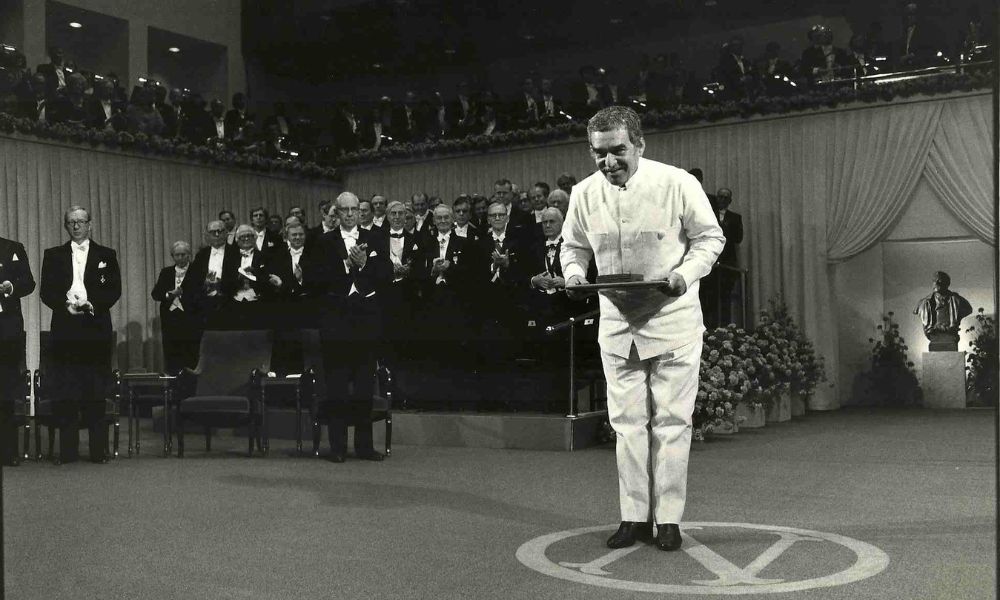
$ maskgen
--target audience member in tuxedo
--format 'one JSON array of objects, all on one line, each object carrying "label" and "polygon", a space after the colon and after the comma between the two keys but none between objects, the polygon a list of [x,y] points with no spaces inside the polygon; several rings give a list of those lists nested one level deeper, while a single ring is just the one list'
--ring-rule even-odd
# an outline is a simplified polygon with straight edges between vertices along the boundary
[{"label": "audience member in tuxedo", "polygon": [[571,193],[572,188],[577,182],[576,178],[571,173],[561,173],[557,179],[557,187],[568,195]]},{"label": "audience member in tuxedo", "polygon": [[235,244],[235,230],[237,223],[234,213],[228,209],[224,209],[218,213],[219,220],[224,224],[226,243],[231,244]]},{"label": "audience member in tuxedo", "polygon": [[199,250],[188,269],[190,273],[185,279],[182,286],[182,302],[186,309],[192,311],[202,329],[218,329],[222,327],[222,318],[226,302],[222,287],[222,280],[224,276],[224,265],[232,260],[231,255],[240,255],[234,245],[227,243],[228,233],[222,220],[213,220],[207,224],[205,234],[207,245]]},{"label": "audience member in tuxedo", "polygon": [[307,246],[310,246],[312,242],[324,234],[337,228],[335,211],[329,211],[332,203],[329,199],[324,199],[319,202],[318,207],[321,218],[320,223],[311,228],[307,229]]},{"label": "audience member in tuxedo", "polygon": [[289,217],[296,217],[303,226],[307,228],[306,216],[304,207],[297,205],[292,205],[289,209],[288,213],[286,217],[286,228],[288,224],[287,219]]},{"label": "audience member in tuxedo", "polygon": [[272,114],[265,119],[262,126],[266,130],[273,126],[275,126],[279,135],[285,138],[289,138],[292,134],[292,130],[291,119],[288,117],[285,102],[274,102],[272,109]]},{"label": "audience member in tuxedo", "polygon": [[428,197],[426,193],[422,192],[416,192],[411,197],[411,205],[414,214],[416,231],[425,236],[429,237],[433,230],[433,224],[431,215],[428,209]]},{"label": "audience member in tuxedo", "polygon": [[514,186],[507,178],[496,180],[494,187],[494,200],[502,203],[507,208],[509,216],[509,223],[516,227],[521,227],[530,228],[534,223],[534,217],[530,212],[522,210],[515,205],[516,193],[515,195]]},{"label": "audience member in tuxedo", "polygon": [[619,95],[616,74],[613,67],[597,68],[597,79],[602,101],[605,106],[615,105],[619,104]]},{"label": "audience member in tuxedo", "polygon": [[200,93],[193,93],[189,97],[183,112],[184,116],[180,123],[181,136],[192,144],[203,145],[210,139],[215,137],[215,126],[212,115],[206,109],[206,102]]},{"label": "audience member in tuxedo", "polygon": [[126,124],[125,116],[120,109],[113,101],[112,96],[113,87],[109,80],[102,78],[94,81],[92,96],[88,96],[84,102],[86,118],[85,123],[90,128],[113,131],[125,130]]},{"label": "audience member in tuxedo", "polygon": [[86,79],[81,73],[67,73],[65,87],[58,95],[48,101],[51,108],[51,121],[57,123],[65,123],[71,125],[86,125],[88,116],[85,101],[85,92],[87,85]]},{"label": "audience member in tuxedo", "polygon": [[380,228],[385,228],[386,218],[387,200],[385,196],[376,193],[372,195],[370,201],[373,212],[372,222]]},{"label": "audience member in tuxedo", "polygon": [[403,102],[394,109],[392,119],[392,136],[397,143],[420,142],[426,140],[426,120],[424,112],[418,100],[416,93],[412,91],[406,91]]},{"label": "audience member in tuxedo", "polygon": [[540,98],[539,111],[539,124],[546,127],[553,126],[567,121],[564,115],[564,110],[563,102],[555,96],[552,87],[552,80],[549,78],[544,78],[540,80],[539,100]]},{"label": "audience member in tuxedo", "polygon": [[210,104],[210,115],[212,123],[212,129],[208,139],[216,144],[220,144],[234,137],[228,133],[226,128],[225,113],[225,108],[223,102],[218,99],[213,99]]},{"label": "audience member in tuxedo", "polygon": [[383,96],[372,109],[371,118],[372,127],[370,133],[366,132],[362,139],[367,138],[371,145],[362,141],[362,148],[368,148],[375,150],[392,145],[400,141],[395,138],[394,108],[392,100],[389,96]]},{"label": "audience member in tuxedo", "polygon": [[284,222],[279,214],[270,214],[268,217],[266,226],[267,232],[282,237],[283,233]]},{"label": "audience member in tuxedo", "polygon": [[372,203],[368,200],[361,200],[359,203],[359,217],[358,226],[361,228],[377,234],[382,234],[382,228],[374,224],[374,213]]},{"label": "audience member in tuxedo", "polygon": [[137,87],[133,92],[131,100],[125,115],[126,125],[128,132],[133,134],[142,133],[149,136],[162,134],[164,127],[162,116],[153,106],[153,90],[147,87]]},{"label": "audience member in tuxedo", "polygon": [[[265,257],[265,268],[272,285],[277,284],[277,293],[272,303],[271,318],[276,330],[283,333],[318,328],[317,293],[306,285],[307,278],[305,273],[309,268],[309,259],[305,252],[306,230],[298,217],[288,216],[283,234],[287,245],[277,248]],[[303,372],[304,368],[301,338],[296,335],[276,335],[270,368],[279,375]]]},{"label": "audience member in tuxedo", "polygon": [[[176,241],[171,246],[171,257],[175,265],[164,267],[160,272],[151,294],[152,298],[159,303],[161,338],[164,362],[164,372],[174,374],[186,367],[194,369],[197,365],[200,328],[193,307],[184,305],[184,289],[193,285],[194,274],[190,267],[192,254],[190,245],[184,241]],[[187,282],[189,276],[193,279]]]},{"label": "audience member in tuxedo", "polygon": [[471,222],[471,204],[469,196],[462,194],[452,203],[452,210],[455,221],[454,234],[458,236],[469,240],[474,243],[482,236],[483,231]]},{"label": "audience member in tuxedo", "polygon": [[491,228],[479,241],[478,254],[481,259],[475,277],[481,294],[476,306],[481,310],[482,340],[492,348],[486,353],[496,357],[511,358],[516,349],[516,342],[522,331],[521,318],[523,314],[521,307],[527,277],[524,271],[524,263],[530,253],[530,242],[526,241],[522,228],[510,224],[506,206],[500,202],[493,202],[487,210]]},{"label": "audience member in tuxedo", "polygon": [[284,279],[276,282],[270,278],[267,269],[267,262],[271,249],[264,251],[257,248],[258,235],[252,227],[244,224],[237,227],[235,236],[236,242],[236,252],[230,253],[225,257],[220,288],[225,300],[224,312],[221,327],[225,329],[273,329],[271,315],[272,301],[280,295],[280,289]]},{"label": "audience member in tuxedo", "polygon": [[29,83],[26,87],[20,106],[19,115],[33,122],[49,122],[48,100],[46,96],[46,83],[45,76],[37,72],[29,79]]},{"label": "audience member in tuxedo", "polygon": [[475,193],[471,198],[472,213],[471,224],[475,226],[482,234],[488,231],[490,227],[488,220],[487,213],[489,204],[489,200],[484,196]]},{"label": "audience member in tuxedo", "polygon": [[732,100],[747,99],[753,83],[753,70],[750,61],[743,56],[743,39],[739,36],[734,36],[724,45],[717,68],[720,80],[725,89],[724,97]]},{"label": "audience member in tuxedo", "polygon": [[794,70],[791,64],[780,57],[781,46],[777,42],[771,41],[766,44],[764,54],[758,62],[755,70],[760,83],[761,92],[766,96],[772,97],[786,95],[792,92],[795,88],[791,85],[794,78]]},{"label": "audience member in tuxedo", "polygon": [[897,43],[896,56],[897,69],[912,69],[944,64],[944,57],[950,57],[950,51],[944,38],[931,19],[923,17],[920,13],[917,3],[911,2],[904,6],[901,36]]},{"label": "audience member in tuxedo", "polygon": [[170,90],[169,95],[170,104],[165,102],[166,92],[165,88],[158,86],[156,92],[155,104],[158,111],[164,124],[162,136],[170,139],[178,137],[180,133],[181,113],[181,108],[183,101],[183,94],[181,90],[176,88]]},{"label": "audience member in tuxedo", "polygon": [[224,126],[227,139],[237,143],[241,143],[246,141],[245,130],[250,123],[250,117],[247,110],[246,101],[246,96],[241,92],[237,92],[232,97],[231,102],[232,108],[226,111],[224,118]]},{"label": "audience member in tuxedo", "polygon": [[48,53],[50,63],[40,64],[36,67],[36,73],[43,75],[45,79],[45,95],[50,100],[56,98],[58,94],[62,93],[68,85],[68,79],[69,71],[64,62],[64,54],[61,48],[54,46],[50,46]]},{"label": "audience member in tuxedo", "polygon": [[800,61],[800,72],[810,85],[813,85],[836,78],[838,67],[846,62],[843,50],[834,46],[832,31],[821,25],[816,25],[809,30],[808,37],[812,45],[808,47],[803,51]]},{"label": "audience member in tuxedo", "polygon": [[591,65],[585,65],[579,69],[580,81],[575,84],[573,95],[574,114],[579,115],[590,114],[603,107],[603,99],[599,83],[597,79],[597,69]]},{"label": "audience member in tuxedo", "polygon": [[547,203],[548,207],[556,208],[562,214],[564,218],[567,213],[569,205],[569,194],[561,189],[556,189],[550,193],[547,199]]},{"label": "audience member in tuxedo", "polygon": [[542,112],[537,90],[533,79],[527,77],[522,80],[521,90],[510,104],[507,112],[508,124],[507,129],[526,129],[535,127],[539,125]]},{"label": "audience member in tuxedo", "polygon": [[531,314],[541,320],[540,327],[563,320],[569,316],[562,305],[569,301],[567,295],[557,293],[566,287],[559,261],[559,253],[562,240],[561,230],[564,217],[557,208],[546,208],[542,210],[543,219],[541,223],[544,237],[543,243],[535,245],[534,251],[527,257],[526,272],[532,275],[529,280],[529,307]]},{"label": "audience member in tuxedo", "polygon": [[456,365],[470,355],[461,346],[462,341],[470,339],[469,306],[473,304],[475,258],[471,243],[468,239],[455,235],[453,229],[454,217],[451,207],[440,205],[434,209],[432,219],[437,234],[424,244],[419,261],[420,279],[423,284],[421,322],[426,344],[423,355],[447,365]]},{"label": "audience member in tuxedo", "polygon": [[19,463],[19,452],[17,448],[17,436],[13,423],[14,402],[24,399],[20,392],[22,377],[20,370],[25,362],[25,332],[20,300],[34,291],[36,285],[29,265],[28,256],[23,245],[19,242],[0,237],[0,455],[3,465],[9,466]]},{"label": "audience member in tuxedo", "polygon": [[539,225],[542,221],[542,213],[547,207],[547,201],[552,188],[545,182],[536,182],[533,187],[530,195],[532,211],[535,223]]},{"label": "audience member in tuxedo", "polygon": [[66,244],[45,250],[41,274],[40,296],[43,302],[52,312],[50,329],[52,372],[59,391],[55,410],[60,422],[59,434],[60,458],[62,462],[78,461],[79,425],[82,421],[89,428],[89,457],[92,462],[107,463],[107,427],[103,420],[111,370],[111,358],[114,345],[110,311],[119,299],[121,292],[120,271],[115,251],[90,240],[92,224],[89,211],[74,205],[64,214],[64,226],[71,238]]},{"label": "audience member in tuxedo", "polygon": [[743,241],[743,227],[741,214],[728,210],[732,200],[732,191],[727,188],[719,188],[712,200],[712,205],[726,240],[724,248],[717,261],[718,264],[704,280],[699,292],[707,325],[712,326],[726,325],[732,321],[732,293],[740,279],[739,272],[725,267],[739,268],[738,247]]},{"label": "audience member in tuxedo", "polygon": [[884,63],[891,57],[892,51],[892,45],[883,39],[883,30],[881,22],[877,21],[872,21],[869,25],[864,35],[865,39],[865,54],[873,59],[882,58]]},{"label": "audience member in tuxedo", "polygon": [[[404,230],[407,232],[416,236],[420,235],[416,228],[416,221],[415,214],[411,206],[405,206],[404,204],[405,212]],[[418,241],[423,239],[421,236]]]},{"label": "audience member in tuxedo", "polygon": [[458,83],[455,99],[451,101],[447,109],[447,113],[451,126],[451,136],[456,137],[463,137],[473,132],[478,119],[476,102],[470,92],[468,83],[464,81]]},{"label": "audience member in tuxedo", "polygon": [[436,195],[430,195],[428,198],[428,211],[432,214],[428,215],[433,219],[433,210],[439,205],[443,203],[442,199]]},{"label": "audience member in tuxedo", "polygon": [[[268,211],[262,207],[257,207],[250,210],[250,226],[255,234],[256,238],[255,242],[257,250],[266,252],[281,245],[282,241],[280,233],[273,231],[267,226],[269,217]],[[279,231],[281,223],[279,219],[278,227]]]},{"label": "audience member in tuxedo", "polygon": [[499,126],[500,122],[498,103],[496,96],[491,90],[484,90],[479,96],[477,103],[477,122],[469,133],[479,135],[490,135],[501,130]]},{"label": "audience member in tuxedo", "polygon": [[[954,54],[958,56],[960,61],[969,62],[979,62],[990,59],[991,54],[995,51],[989,46],[994,43],[993,25],[997,22],[995,2],[993,8],[985,10],[981,2],[976,1],[967,7],[966,14],[955,41]],[[971,70],[987,70],[991,67],[971,67]],[[986,11],[987,16],[983,17]]]},{"label": "audience member in tuxedo", "polygon": [[398,366],[402,360],[415,357],[415,350],[412,344],[416,312],[419,301],[419,287],[421,247],[415,234],[406,230],[405,225],[407,210],[401,201],[393,201],[388,204],[382,244],[390,260],[392,268],[392,279],[382,295],[382,311],[385,318],[385,346],[382,350],[382,355],[388,362],[391,368]]},{"label": "audience member in tuxedo", "polygon": [[869,58],[865,53],[865,37],[861,34],[853,34],[849,43],[849,50],[841,56],[843,62],[840,66],[845,70],[844,76],[852,76],[857,79],[876,73]]},{"label": "audience member in tuxedo", "polygon": [[336,103],[331,124],[331,134],[335,151],[337,155],[355,152],[360,148],[361,132],[361,120],[351,105],[342,101]]},{"label": "audience member in tuxedo", "polygon": [[5,113],[17,116],[20,111],[20,98],[18,94],[17,87],[19,82],[17,72],[12,69],[0,66],[0,113]]},{"label": "audience member in tuxedo", "polygon": [[447,113],[448,107],[443,97],[439,91],[434,91],[430,96],[425,109],[426,124],[426,139],[429,141],[437,141],[450,136],[451,130],[451,122]]},{"label": "audience member in tuxedo", "polygon": [[343,462],[346,454],[348,424],[354,424],[354,454],[361,459],[379,461],[384,457],[373,448],[371,417],[374,375],[382,328],[379,292],[384,291],[392,278],[393,267],[376,234],[357,228],[359,199],[352,192],[343,192],[337,197],[335,205],[340,224],[339,232],[326,234],[318,241],[317,259],[309,265],[316,265],[315,273],[306,272],[324,292],[321,336],[328,395],[329,435],[332,462]]}]

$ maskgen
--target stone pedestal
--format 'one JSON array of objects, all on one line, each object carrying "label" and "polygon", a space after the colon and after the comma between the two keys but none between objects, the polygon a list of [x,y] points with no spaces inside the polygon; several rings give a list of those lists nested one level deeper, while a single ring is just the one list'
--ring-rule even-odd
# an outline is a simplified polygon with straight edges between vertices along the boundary
[{"label": "stone pedestal", "polygon": [[764,411],[764,407],[754,408],[749,404],[745,402],[740,402],[734,409],[734,413],[739,423],[739,427],[745,429],[761,428],[765,426]]},{"label": "stone pedestal", "polygon": [[791,420],[791,405],[790,392],[784,391],[774,397],[770,405],[767,409],[765,419],[767,423],[776,422],[786,422]]},{"label": "stone pedestal", "polygon": [[805,415],[807,403],[807,396],[804,395],[798,392],[792,392],[790,408],[792,417],[800,417]]},{"label": "stone pedestal", "polygon": [[712,435],[731,435],[739,432],[739,427],[736,423],[723,420],[720,424],[713,426]]},{"label": "stone pedestal", "polygon": [[947,409],[966,408],[965,371],[966,354],[963,350],[951,352],[925,352],[922,356],[923,360],[922,377],[923,403],[925,407]]}]

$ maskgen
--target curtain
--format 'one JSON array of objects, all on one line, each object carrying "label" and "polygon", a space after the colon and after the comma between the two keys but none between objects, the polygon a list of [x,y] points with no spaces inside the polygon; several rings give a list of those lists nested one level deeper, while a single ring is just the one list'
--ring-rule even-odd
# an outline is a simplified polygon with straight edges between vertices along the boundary
[{"label": "curtain", "polygon": [[956,100],[943,105],[939,127],[930,149],[924,174],[932,188],[958,220],[970,229],[983,241],[993,246],[997,245],[995,214],[996,193],[991,184],[990,175],[996,160],[994,154],[983,150],[993,147],[993,116],[990,104],[972,98]]},{"label": "curtain", "polygon": [[[791,313],[825,358],[828,380],[810,401],[811,410],[837,408],[838,338],[839,328],[832,299],[831,265],[869,248],[888,232],[903,211],[919,176],[935,168],[935,152],[958,164],[938,169],[964,179],[965,186],[991,190],[990,169],[977,166],[980,159],[988,164],[995,156],[988,132],[992,132],[991,95],[979,93],[963,96],[881,104],[732,123],[708,124],[647,135],[645,157],[685,168],[699,167],[705,172],[705,189],[713,192],[722,185],[734,191],[731,209],[744,215],[745,234],[740,263],[749,269],[749,293],[753,312],[767,307],[768,300],[782,296]],[[495,179],[507,177],[525,189],[538,180],[553,185],[560,172],[572,172],[579,180],[595,170],[585,142],[581,141],[488,154],[353,169],[345,176],[345,188],[366,195],[378,192],[400,201],[421,190],[449,201],[462,192],[491,195]],[[942,185],[949,187],[954,202],[970,211],[967,195],[948,179]],[[992,231],[994,218],[977,209],[974,218]],[[982,135],[961,134],[974,126]],[[979,125],[968,125],[971,113],[977,116]]]},{"label": "curtain", "polygon": [[[0,136],[0,235],[19,241],[25,245],[36,282],[40,281],[41,260],[44,249],[64,243],[69,238],[62,227],[63,212],[73,204],[89,208],[93,220],[92,239],[117,251],[122,273],[123,295],[111,314],[119,342],[114,364],[122,370],[140,367],[156,371],[162,366],[157,305],[149,296],[160,269],[171,263],[168,246],[179,239],[189,241],[196,250],[202,245],[206,222],[215,219],[221,209],[232,209],[240,222],[247,222],[250,208],[260,206],[284,216],[293,204],[303,205],[312,224],[318,223],[317,206],[321,199],[335,197],[340,190],[340,185],[272,176],[149,157],[143,157]],[[23,299],[29,368],[36,367],[39,329],[48,329],[51,311],[42,305],[37,292]]]}]

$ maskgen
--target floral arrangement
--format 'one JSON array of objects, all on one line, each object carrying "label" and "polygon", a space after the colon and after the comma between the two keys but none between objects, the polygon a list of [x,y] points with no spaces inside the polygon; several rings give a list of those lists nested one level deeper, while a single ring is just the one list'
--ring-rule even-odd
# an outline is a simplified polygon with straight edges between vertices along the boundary
[{"label": "floral arrangement", "polygon": [[976,325],[967,329],[967,332],[976,332],[976,337],[970,343],[970,352],[967,358],[967,390],[978,396],[978,401],[990,405],[996,405],[999,390],[998,381],[998,340],[996,322],[994,318],[985,314],[983,308],[979,308],[976,318]]},{"label": "floral arrangement", "polygon": [[725,424],[738,425],[735,408],[738,404],[745,401],[752,388],[752,378],[755,371],[753,358],[756,348],[749,342],[749,337],[744,330],[732,324],[705,333],[699,375],[699,384],[693,417],[694,440],[704,440],[706,434]]},{"label": "floral arrangement", "polygon": [[194,144],[184,141],[146,135],[142,133],[119,132],[93,129],[80,125],[60,123],[54,124],[38,122],[0,112],[0,133],[16,133],[63,142],[116,149],[163,156],[188,159],[218,165],[258,171],[283,173],[296,176],[331,179],[337,179],[339,175],[335,168],[321,166],[315,163],[276,158],[266,158],[250,152],[228,148]]},{"label": "floral arrangement", "polygon": [[894,312],[890,312],[882,318],[883,323],[877,326],[877,336],[868,340],[871,345],[871,370],[867,375],[870,391],[876,399],[887,405],[906,405],[915,403],[919,399],[920,389],[914,370],[914,363],[907,358],[908,347],[899,332],[899,325],[893,321]]},{"label": "floral arrangement", "polygon": [[770,315],[765,315],[772,324],[776,331],[773,335],[779,339],[787,340],[787,346],[784,347],[785,353],[780,367],[791,391],[806,396],[810,395],[815,389],[818,383],[826,380],[823,358],[816,355],[815,348],[792,318],[784,302],[780,298],[770,301],[771,308]]}]

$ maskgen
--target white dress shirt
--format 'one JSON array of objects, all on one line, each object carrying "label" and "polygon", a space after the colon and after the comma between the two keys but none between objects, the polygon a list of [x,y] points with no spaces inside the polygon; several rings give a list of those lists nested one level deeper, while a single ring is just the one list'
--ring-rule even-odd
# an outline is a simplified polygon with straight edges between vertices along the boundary
[{"label": "white dress shirt", "polygon": [[[210,280],[213,273],[216,279],[221,278],[225,254],[225,246],[217,248],[213,247],[210,250],[210,254],[208,262],[207,273]],[[217,295],[217,291],[215,289],[208,295],[213,296]]]},{"label": "white dress shirt", "polygon": [[300,260],[304,249],[304,246],[297,249],[289,247],[289,252],[291,259],[291,266],[292,272],[298,282],[302,283],[302,275],[299,269]]},{"label": "white dress shirt", "polygon": [[543,213],[544,209],[540,210],[534,210],[533,212],[535,219],[535,223],[541,223],[543,219]]},{"label": "white dress shirt", "polygon": [[382,228],[384,221],[386,217],[384,215],[382,216],[374,216],[373,219],[373,223],[378,226]]},{"label": "white dress shirt", "polygon": [[[188,267],[181,268],[181,267],[175,265],[174,273],[175,281],[174,289],[180,288],[187,272]],[[181,300],[179,296],[175,296],[168,311],[180,310],[184,310]]]},{"label": "white dress shirt", "polygon": [[256,235],[256,246],[257,250],[262,250],[266,233],[266,229],[259,231],[255,231]]},{"label": "white dress shirt", "polygon": [[454,226],[454,233],[458,236],[464,238],[468,238],[468,232],[469,224],[467,223],[462,226]]},{"label": "white dress shirt", "polygon": [[75,242],[70,242],[73,273],[73,278],[71,286],[67,292],[67,299],[79,303],[86,302],[88,298],[87,290],[84,283],[84,278],[86,266],[89,254],[89,248],[90,240],[88,239],[79,244]]},{"label": "white dress shirt", "polygon": [[585,277],[590,257],[595,257],[599,274],[641,274],[647,281],[665,279],[672,271],[682,276],[687,286],[686,293],[679,297],[668,297],[656,289],[630,291],[626,293],[600,292],[599,340],[602,351],[627,358],[633,342],[642,360],[666,353],[698,340],[705,329],[698,296],[699,280],[708,274],[724,246],[725,240],[712,208],[697,179],[682,169],[640,157],[637,169],[624,187],[612,186],[599,170],[573,187],[568,214],[562,230],[563,243],[559,257],[566,280],[574,276]]},{"label": "white dress shirt", "polygon": [[224,119],[220,118],[218,119],[214,119],[216,134],[217,138],[222,139],[225,137],[225,132]]},{"label": "white dress shirt", "polygon": [[[340,232],[346,249],[348,253],[357,245],[359,236],[359,230],[356,225],[353,229],[346,231],[341,228]],[[356,286],[353,282],[349,292],[348,296],[358,293]],[[350,275],[350,263],[349,259],[345,259],[344,264],[346,272]]]},{"label": "white dress shirt", "polygon": [[[450,240],[450,232],[442,234],[438,233],[437,239],[439,246],[439,253],[438,257],[441,261],[446,259],[448,245]],[[435,284],[439,284],[446,281],[445,272],[440,273],[435,280]]]}]

